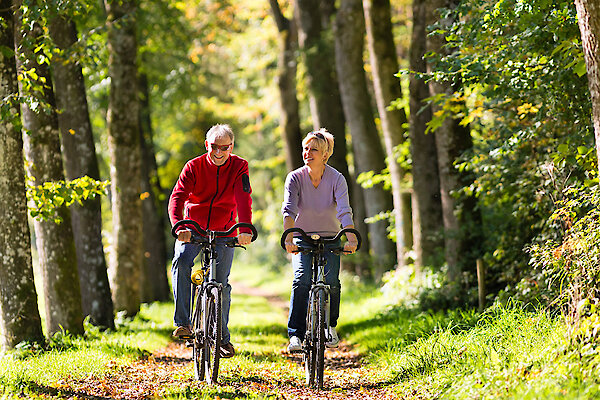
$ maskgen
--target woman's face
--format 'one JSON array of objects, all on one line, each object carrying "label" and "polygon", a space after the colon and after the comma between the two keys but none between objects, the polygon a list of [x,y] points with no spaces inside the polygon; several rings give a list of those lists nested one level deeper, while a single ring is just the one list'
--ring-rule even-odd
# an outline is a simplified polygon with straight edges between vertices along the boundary
[{"label": "woman's face", "polygon": [[220,166],[226,162],[230,155],[233,147],[233,143],[227,135],[224,136],[214,137],[210,140],[205,141],[205,145],[208,152],[211,160],[215,165]]},{"label": "woman's face", "polygon": [[312,166],[319,166],[325,164],[325,156],[324,152],[319,149],[317,145],[315,140],[309,140],[303,148],[303,160],[305,165]]}]

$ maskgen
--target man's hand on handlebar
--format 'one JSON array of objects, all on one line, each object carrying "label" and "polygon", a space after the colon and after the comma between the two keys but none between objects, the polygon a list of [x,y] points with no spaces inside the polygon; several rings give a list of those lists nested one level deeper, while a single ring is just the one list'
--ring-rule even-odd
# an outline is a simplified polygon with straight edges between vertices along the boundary
[{"label": "man's hand on handlebar", "polygon": [[177,232],[177,240],[186,243],[190,242],[192,236],[192,232],[190,230],[184,229]]},{"label": "man's hand on handlebar", "polygon": [[252,235],[247,233],[239,233],[237,237],[238,244],[242,246],[248,245],[250,244],[252,239]]}]

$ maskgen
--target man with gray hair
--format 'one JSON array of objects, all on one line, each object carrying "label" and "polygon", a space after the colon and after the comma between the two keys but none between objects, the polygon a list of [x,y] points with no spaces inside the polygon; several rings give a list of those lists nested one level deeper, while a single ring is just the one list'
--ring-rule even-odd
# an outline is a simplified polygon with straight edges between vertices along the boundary
[{"label": "man with gray hair", "polygon": [[[252,215],[252,204],[248,162],[242,158],[232,153],[234,142],[234,134],[229,125],[219,124],[211,127],[206,136],[205,147],[208,152],[189,161],[184,167],[174,187],[169,200],[168,211],[172,226],[182,219],[194,220],[207,230],[226,231],[237,222],[251,223]],[[190,230],[183,227],[177,231],[178,237],[176,242],[172,267],[172,278],[175,307],[174,320],[176,327],[173,333],[174,338],[183,338],[191,336],[191,322],[189,316],[191,285],[191,271],[195,258],[201,249],[200,245],[189,243],[193,233]],[[221,351],[221,357],[232,357],[235,353],[227,326],[229,317],[231,287],[228,281],[233,257],[234,249],[221,244],[228,239],[221,237],[216,240],[221,242],[217,247],[217,281],[223,284],[222,308],[223,312],[223,329]],[[248,228],[242,228],[237,236],[240,245],[250,245],[252,236]]]}]

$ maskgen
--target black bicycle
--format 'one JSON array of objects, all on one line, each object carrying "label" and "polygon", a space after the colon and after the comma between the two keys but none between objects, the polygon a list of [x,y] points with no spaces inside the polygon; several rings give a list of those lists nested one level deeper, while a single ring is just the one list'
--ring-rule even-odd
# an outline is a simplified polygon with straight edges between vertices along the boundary
[{"label": "black bicycle", "polygon": [[298,252],[307,254],[312,253],[312,275],[306,321],[306,331],[302,345],[303,359],[307,386],[315,386],[319,389],[323,389],[324,377],[324,354],[326,341],[331,340],[329,336],[330,296],[330,287],[325,282],[326,253],[331,252],[338,254],[345,253],[343,247],[331,248],[326,248],[327,244],[338,242],[342,235],[349,232],[354,234],[358,240],[356,251],[360,249],[361,237],[358,231],[352,228],[345,228],[340,231],[332,238],[326,238],[316,234],[310,236],[300,228],[294,227],[283,232],[280,243],[285,251],[285,240],[289,234],[295,232],[299,233],[304,241],[308,243],[309,247],[298,246]]},{"label": "black bicycle", "polygon": [[[217,383],[222,333],[222,284],[216,281],[216,262],[217,258],[216,245],[216,237],[228,237],[239,228],[249,228],[252,233],[252,241],[255,241],[258,235],[254,225],[247,223],[237,223],[226,231],[217,231],[205,230],[196,222],[192,220],[181,220],[172,227],[172,236],[177,237],[176,229],[184,224],[189,228],[193,228],[199,235],[192,235],[191,243],[200,244],[202,248],[201,253],[201,271],[202,279],[197,279],[198,284],[192,281],[190,312],[190,319],[192,323],[192,335],[185,338],[193,349],[193,356],[195,376],[197,380],[204,380],[210,384]],[[224,245],[231,247],[244,247],[238,244],[236,236]]]}]

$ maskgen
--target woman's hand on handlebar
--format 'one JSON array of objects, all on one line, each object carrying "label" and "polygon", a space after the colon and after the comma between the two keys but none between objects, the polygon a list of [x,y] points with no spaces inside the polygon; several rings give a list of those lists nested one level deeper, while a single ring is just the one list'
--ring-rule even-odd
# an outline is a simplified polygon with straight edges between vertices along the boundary
[{"label": "woman's hand on handlebar", "polygon": [[285,246],[287,253],[297,253],[298,251],[298,247],[293,241],[293,235],[289,233],[285,240]]},{"label": "woman's hand on handlebar", "polygon": [[237,237],[238,244],[242,246],[248,245],[251,243],[252,239],[252,235],[247,233],[239,233]]},{"label": "woman's hand on handlebar", "polygon": [[344,245],[344,250],[343,248],[344,253],[346,253],[351,254],[355,252],[357,247],[357,243],[356,241],[350,242],[352,241],[347,241]]},{"label": "woman's hand on handlebar", "polygon": [[190,242],[192,235],[191,231],[186,229],[183,229],[177,232],[177,240],[182,241],[180,242],[186,243]]}]

